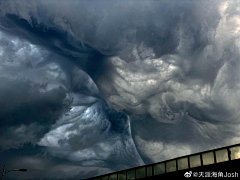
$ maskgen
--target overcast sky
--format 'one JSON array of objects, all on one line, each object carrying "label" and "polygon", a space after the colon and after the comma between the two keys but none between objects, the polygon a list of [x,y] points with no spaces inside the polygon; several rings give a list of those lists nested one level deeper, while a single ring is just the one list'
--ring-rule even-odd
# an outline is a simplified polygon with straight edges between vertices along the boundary
[{"label": "overcast sky", "polygon": [[15,172],[7,174],[5,178],[31,179],[35,178],[40,179],[48,178],[55,179],[83,179],[138,166],[224,146],[240,143],[240,59],[240,0],[224,0],[192,1],[188,0],[156,1],[116,1],[83,1],[52,0],[48,1],[36,0],[1,0],[0,5],[0,169],[5,163],[7,168],[27,168],[27,173]]}]

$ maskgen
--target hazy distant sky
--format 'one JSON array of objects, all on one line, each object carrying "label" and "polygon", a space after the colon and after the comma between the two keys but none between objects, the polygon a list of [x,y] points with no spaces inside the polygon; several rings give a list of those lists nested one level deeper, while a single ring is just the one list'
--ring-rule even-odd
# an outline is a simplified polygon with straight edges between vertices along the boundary
[{"label": "hazy distant sky", "polygon": [[0,0],[0,169],[5,163],[7,168],[27,168],[28,172],[13,172],[6,175],[4,179],[13,178],[24,179],[43,178],[60,179],[82,179],[129,168],[161,161],[176,157],[233,144],[240,143],[240,21],[240,0],[200,0],[196,1],[184,0],[159,1],[153,0],[143,1],[131,0],[127,1],[85,0],[35,0]]}]

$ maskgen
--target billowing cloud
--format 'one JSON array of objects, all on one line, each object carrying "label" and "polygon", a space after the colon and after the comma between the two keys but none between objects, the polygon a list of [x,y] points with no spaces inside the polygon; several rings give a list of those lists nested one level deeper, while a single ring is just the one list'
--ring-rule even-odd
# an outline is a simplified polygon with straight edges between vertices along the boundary
[{"label": "billowing cloud", "polygon": [[[60,82],[57,82],[57,76],[64,75],[58,67],[52,63],[47,67],[42,67],[38,65],[44,62],[51,57],[49,52],[40,49],[30,44],[26,41],[22,41],[15,37],[9,36],[4,33],[0,33],[1,37],[0,70],[0,106],[1,142],[0,144],[2,151],[11,148],[17,148],[22,143],[29,141],[33,143],[37,143],[41,139],[43,135],[51,129],[51,127],[61,115],[62,113],[66,112],[71,100],[66,96],[66,92]],[[35,69],[36,66],[40,67]]]},{"label": "billowing cloud", "polygon": [[[79,107],[73,106],[69,113],[61,118],[56,124],[59,124],[45,135],[38,144],[44,146],[51,147],[50,151],[57,156],[64,157],[81,165],[90,166],[97,165],[100,167],[110,167],[115,170],[124,168],[129,168],[133,166],[144,165],[136,149],[133,141],[131,137],[130,127],[130,123],[126,115],[119,113],[112,109],[105,103],[100,101],[88,107]],[[114,166],[110,165],[114,164]]]},{"label": "billowing cloud", "polygon": [[[13,87],[19,86],[19,91],[13,91],[11,97],[20,97],[11,99],[2,94],[5,104],[3,109],[9,107],[13,113],[22,112],[18,109],[26,107],[29,113],[24,113],[24,120],[18,121],[15,115],[12,119],[17,125],[8,128],[8,135],[24,132],[23,139],[38,132],[33,130],[27,131],[27,128],[34,129],[39,122],[43,122],[43,129],[48,126],[48,131],[40,132],[39,145],[50,147],[48,151],[55,157],[61,157],[82,166],[89,166],[109,168],[116,170],[159,161],[179,156],[235,143],[239,140],[239,72],[240,22],[239,1],[230,0],[212,1],[133,1],[72,1],[20,1],[10,0],[1,2],[1,8],[0,30],[10,35],[5,38],[1,37],[1,60],[0,64],[2,81],[0,95]],[[46,117],[42,120],[29,121],[27,117],[31,115],[31,109],[40,97],[46,101],[41,101],[44,108],[50,104],[68,112],[60,113],[55,120],[50,120]],[[29,79],[28,83],[19,80],[19,74],[24,75]],[[62,107],[64,96],[70,102],[68,107]],[[10,148],[14,144],[9,137],[5,147]],[[46,83],[41,77],[41,73],[47,76]],[[5,117],[10,113],[6,110]],[[48,110],[42,112],[47,115]]]},{"label": "billowing cloud", "polygon": [[[2,153],[7,153],[6,159],[1,160],[1,164],[6,163],[8,167],[24,166],[31,172],[27,174],[17,174],[19,178],[30,178],[34,177],[45,178],[87,178],[96,175],[144,164],[137,151],[131,136],[129,120],[125,114],[119,113],[112,109],[102,100],[97,87],[90,77],[76,66],[64,62],[64,58],[17,38],[1,33],[2,50],[0,63],[1,71],[0,83],[1,109],[0,115],[1,121],[1,129],[0,144]],[[39,148],[24,148],[26,142],[48,147],[39,153]],[[21,153],[20,157],[11,157],[11,151],[15,151],[15,154]],[[51,154],[50,159],[46,158],[38,153]],[[46,167],[51,166],[51,170]]]}]

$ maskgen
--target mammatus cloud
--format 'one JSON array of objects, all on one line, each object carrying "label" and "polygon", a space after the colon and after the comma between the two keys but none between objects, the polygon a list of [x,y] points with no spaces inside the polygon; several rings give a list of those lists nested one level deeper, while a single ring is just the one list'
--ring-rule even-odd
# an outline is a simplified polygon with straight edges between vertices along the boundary
[{"label": "mammatus cloud", "polygon": [[[51,129],[43,135],[39,143],[50,148],[50,152],[56,156],[60,156],[79,163],[83,166],[115,167],[115,170],[144,163],[150,163],[171,158],[175,149],[174,155],[179,156],[235,143],[239,140],[239,50],[239,31],[240,23],[239,1],[173,1],[169,2],[163,1],[118,1],[106,2],[80,1],[55,3],[56,1],[12,1],[1,2],[1,31],[8,32],[10,40],[14,35],[27,40],[33,44],[46,49],[45,51],[36,48],[31,63],[23,63],[26,58],[18,59],[16,63],[21,62],[21,72],[26,72],[30,64],[37,69],[35,73],[28,73],[37,76],[42,72],[48,72],[47,68],[52,69],[51,75],[57,78],[52,78],[51,83],[60,85],[73,102],[68,116],[63,115],[51,124]],[[13,69],[7,71],[11,63],[4,61],[1,66],[2,70],[9,73],[8,78],[14,76]],[[4,52],[16,52],[18,48],[12,50],[3,39]],[[114,111],[113,115],[109,118],[109,110],[104,109],[109,106],[120,112]],[[136,163],[128,164],[122,157],[129,159],[136,159]],[[30,45],[25,44],[26,52],[34,51]],[[3,56],[12,61],[14,55]],[[114,161],[120,162],[121,167],[117,167]],[[19,129],[24,132],[24,125]],[[38,61],[42,55],[44,60]],[[28,57],[26,53],[23,57]]]}]

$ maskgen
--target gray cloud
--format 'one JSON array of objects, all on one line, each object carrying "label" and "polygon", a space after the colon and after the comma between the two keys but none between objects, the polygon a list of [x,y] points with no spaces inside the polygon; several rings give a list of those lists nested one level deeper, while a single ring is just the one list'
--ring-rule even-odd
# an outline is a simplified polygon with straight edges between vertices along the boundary
[{"label": "gray cloud", "polygon": [[[57,1],[23,1],[19,2],[14,1],[3,1],[1,5],[1,30],[9,33],[9,40],[14,35],[27,40],[33,44],[46,48],[47,52],[38,50],[34,53],[36,58],[29,64],[22,59],[17,59],[15,63],[21,62],[21,71],[25,72],[30,65],[39,70],[30,75],[48,71],[44,67],[52,68],[51,75],[62,78],[51,78],[51,84],[61,84],[66,92],[73,100],[71,111],[66,115],[62,115],[40,141],[43,145],[48,146],[51,153],[79,163],[83,166],[111,167],[115,170],[144,163],[149,163],[172,158],[174,152],[175,156],[179,156],[226,145],[238,142],[239,138],[239,49],[240,45],[239,32],[240,25],[238,1],[164,1],[114,1],[110,2],[102,1],[81,1],[55,3]],[[7,40],[1,40],[6,59],[0,67],[12,77],[14,73],[11,62],[16,57],[9,52],[16,52],[19,47],[15,46],[13,42],[7,45]],[[9,130],[9,135],[13,131],[24,131],[24,126]],[[110,108],[104,109],[107,105],[102,103],[103,99],[119,113]],[[32,51],[31,46],[26,44],[27,49],[26,53]],[[19,103],[15,102],[10,107],[15,107]],[[40,56],[44,58],[38,62]],[[122,165],[117,166],[114,161]],[[56,64],[47,64],[48,61]],[[135,163],[129,164],[135,159]]]},{"label": "gray cloud", "polygon": [[0,153],[1,155],[1,166],[6,165],[6,169],[15,169],[22,168],[27,169],[27,172],[13,172],[7,173],[4,177],[4,179],[19,179],[32,179],[36,178],[41,179],[83,179],[92,177],[94,175],[100,175],[105,173],[112,172],[112,170],[107,168],[95,167],[86,167],[74,164],[64,159],[54,157],[46,151],[46,148],[38,146],[33,146],[30,142],[22,145],[19,149],[10,149],[6,151]]},{"label": "gray cloud", "polygon": [[[65,64],[64,58],[58,56],[29,43],[12,36],[5,38],[5,33],[2,33],[3,51],[0,64],[1,70],[0,92],[1,100],[1,137],[0,135],[2,153],[7,153],[8,160],[3,161],[9,166],[26,166],[30,171],[30,173],[24,174],[17,174],[18,178],[30,178],[34,177],[45,178],[84,178],[113,171],[140,165],[144,165],[136,149],[133,141],[131,137],[129,120],[125,114],[119,113],[112,109],[104,102],[99,99],[101,97],[95,84],[88,75],[77,67],[70,64]],[[27,142],[42,145],[49,148],[44,151],[51,154],[49,159],[39,154],[37,149],[32,148],[32,154],[27,154],[31,151],[21,146]],[[11,150],[18,154],[18,160],[10,156]],[[13,59],[14,63],[6,63],[6,61]],[[15,177],[14,173],[8,177]],[[53,167],[49,170],[47,166]],[[79,171],[75,171],[76,167]],[[59,161],[59,158],[64,160]]]},{"label": "gray cloud", "polygon": [[[131,136],[129,120],[124,114],[118,113],[112,109],[105,103],[99,101],[91,106],[83,109],[83,111],[79,111],[80,107],[73,106],[68,115],[59,119],[59,125],[44,136],[38,144],[44,146],[50,147],[49,151],[57,156],[64,157],[78,164],[86,166],[91,166],[96,165],[100,167],[110,167],[115,170],[119,170],[124,168],[128,168],[135,166],[142,165],[143,163],[136,149]],[[73,114],[78,113],[80,114],[75,117],[73,122]],[[64,125],[60,124],[61,121]]]},{"label": "gray cloud", "polygon": [[1,110],[0,114],[1,124],[1,147],[4,149],[11,145],[9,143],[13,144],[13,146],[22,142],[29,141],[36,143],[43,135],[45,133],[50,130],[50,127],[65,110],[68,105],[64,105],[63,103],[65,96],[64,91],[60,89],[56,89],[49,91],[46,93],[41,93],[39,90],[39,84],[33,84],[33,85],[29,82],[18,80],[9,80],[5,78],[1,78],[0,93],[1,100],[0,105]]}]

